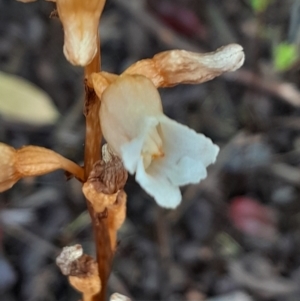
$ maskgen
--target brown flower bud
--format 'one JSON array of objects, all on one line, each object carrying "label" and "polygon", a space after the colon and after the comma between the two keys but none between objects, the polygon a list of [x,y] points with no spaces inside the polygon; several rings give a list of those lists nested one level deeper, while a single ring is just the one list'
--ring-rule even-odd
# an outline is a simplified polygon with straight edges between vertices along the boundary
[{"label": "brown flower bud", "polygon": [[45,174],[61,168],[62,167],[61,160],[61,156],[51,150],[45,148],[34,146],[26,146],[21,148],[16,151],[17,157],[16,164],[16,168],[22,176],[36,176]]},{"label": "brown flower bud", "polygon": [[69,62],[75,65],[85,66],[89,64],[95,56],[97,52],[98,42],[98,29],[99,19],[105,3],[105,0],[90,0],[86,1],[80,0],[56,0],[58,14],[63,25],[65,38],[64,41],[64,53]]},{"label": "brown flower bud", "polygon": [[0,192],[4,191],[12,187],[17,181],[23,177],[36,176],[42,175],[58,169],[63,169],[69,172],[79,179],[83,181],[84,174],[83,169],[76,164],[53,151],[46,148],[34,146],[26,146],[17,150],[3,143],[0,143]]},{"label": "brown flower bud", "polygon": [[10,188],[19,180],[20,176],[20,175],[16,169],[15,165],[16,159],[16,151],[14,148],[7,145],[3,143],[0,143],[0,192],[4,191]]},{"label": "brown flower bud", "polygon": [[15,165],[17,170],[23,177],[30,176],[36,176],[45,174],[54,171],[58,169],[63,169],[67,171],[72,174],[80,180],[83,181],[84,177],[84,172],[82,168],[73,162],[69,160],[55,152],[49,149],[41,147],[35,146],[26,146],[21,148],[16,151],[17,157]]}]

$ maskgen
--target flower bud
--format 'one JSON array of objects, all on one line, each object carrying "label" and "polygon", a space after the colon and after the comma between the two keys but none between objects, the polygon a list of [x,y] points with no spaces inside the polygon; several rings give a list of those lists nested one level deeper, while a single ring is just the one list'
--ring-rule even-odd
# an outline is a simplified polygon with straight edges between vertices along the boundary
[{"label": "flower bud", "polygon": [[90,63],[97,53],[98,43],[98,28],[99,20],[106,0],[90,0],[86,1],[82,0],[56,0],[58,14],[63,25],[65,38],[64,39],[64,53],[69,62],[75,65],[85,66]]},{"label": "flower bud", "polygon": [[29,176],[36,176],[45,174],[61,168],[61,158],[58,154],[51,150],[42,147],[32,146],[26,146],[21,148],[16,151],[17,157],[16,164],[16,168],[20,174],[24,177]]},{"label": "flower bud", "polygon": [[0,143],[0,192],[4,191],[10,188],[20,179],[24,177],[37,176],[52,172],[58,169],[64,169],[72,174],[80,180],[83,180],[84,176],[83,169],[73,162],[67,159],[55,152],[46,148],[34,146],[25,146],[17,150],[3,143]]},{"label": "flower bud", "polygon": [[3,143],[0,143],[0,192],[4,191],[10,188],[19,180],[20,176],[18,172],[15,167],[16,157],[16,151],[14,148],[7,145]]}]

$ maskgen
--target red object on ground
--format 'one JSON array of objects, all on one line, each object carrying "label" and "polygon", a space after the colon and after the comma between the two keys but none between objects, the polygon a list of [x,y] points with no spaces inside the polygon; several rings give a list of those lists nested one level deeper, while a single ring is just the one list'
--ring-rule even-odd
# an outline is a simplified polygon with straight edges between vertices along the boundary
[{"label": "red object on ground", "polygon": [[248,235],[253,236],[260,238],[270,239],[274,239],[277,233],[277,219],[275,210],[271,208],[261,204],[256,200],[252,198],[244,196],[240,196],[233,199],[230,205],[229,211],[229,215],[231,220],[233,224],[237,229],[243,233]]}]

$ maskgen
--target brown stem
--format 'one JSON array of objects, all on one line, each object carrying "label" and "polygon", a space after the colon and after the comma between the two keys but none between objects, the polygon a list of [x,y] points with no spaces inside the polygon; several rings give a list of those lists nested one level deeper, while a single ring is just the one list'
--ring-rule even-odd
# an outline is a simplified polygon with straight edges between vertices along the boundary
[{"label": "brown stem", "polygon": [[[95,93],[90,80],[90,75],[94,72],[100,72],[100,40],[98,46],[98,53],[90,64],[85,67],[85,77],[86,91],[84,112],[86,119],[85,155],[84,160],[85,179],[86,181],[93,167],[94,163],[101,159],[101,142],[102,136],[99,118],[100,101]],[[93,301],[104,301],[106,298],[106,290],[113,254],[110,245],[110,238],[106,218],[95,213],[94,210],[89,201],[87,201],[88,208],[92,221],[95,238],[95,241],[97,253],[97,258],[100,280],[101,278],[101,290],[98,295],[93,296]]]}]

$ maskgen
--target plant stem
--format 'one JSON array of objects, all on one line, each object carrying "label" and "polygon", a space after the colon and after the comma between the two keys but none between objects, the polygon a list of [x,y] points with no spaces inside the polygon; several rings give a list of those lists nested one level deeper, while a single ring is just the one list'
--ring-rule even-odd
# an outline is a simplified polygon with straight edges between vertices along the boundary
[{"label": "plant stem", "polygon": [[[89,79],[91,74],[94,72],[100,72],[100,40],[98,43],[98,52],[95,57],[89,65],[85,67],[85,79],[86,91],[84,112],[86,119],[85,155],[84,160],[85,179],[86,181],[93,167],[94,163],[101,159],[101,144],[102,136],[100,122],[99,118],[100,100],[96,95]],[[101,281],[101,290],[98,295],[93,296],[93,301],[104,301],[106,298],[106,290],[113,254],[110,245],[110,238],[108,230],[106,218],[100,216],[95,213],[93,208],[89,201],[87,201],[88,208],[92,221],[95,239],[99,274]]]},{"label": "plant stem", "polygon": [[61,163],[64,170],[68,171],[69,173],[73,175],[81,181],[84,181],[84,172],[83,168],[78,165],[70,160],[64,157],[61,158]]}]

